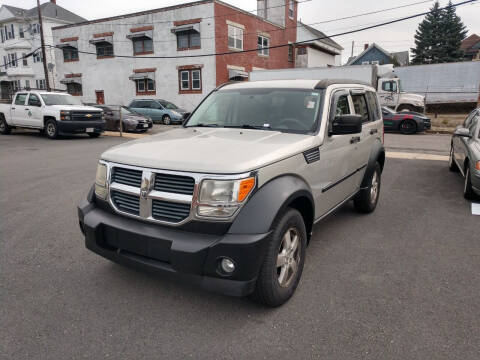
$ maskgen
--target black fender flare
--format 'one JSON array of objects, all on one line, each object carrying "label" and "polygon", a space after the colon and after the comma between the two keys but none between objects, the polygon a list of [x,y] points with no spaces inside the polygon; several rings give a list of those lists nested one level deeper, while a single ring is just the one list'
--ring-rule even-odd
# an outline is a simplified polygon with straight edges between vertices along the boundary
[{"label": "black fender flare", "polygon": [[373,173],[375,167],[375,163],[378,161],[380,165],[382,172],[384,167],[385,161],[385,150],[383,145],[381,141],[377,139],[374,144],[370,153],[369,159],[368,161],[366,170],[361,184],[361,188],[366,188],[369,184],[369,180]]},{"label": "black fender flare", "polygon": [[[229,233],[236,234],[263,234],[269,232],[277,216],[283,212],[290,205],[295,204],[294,208],[301,207],[299,210],[304,218],[307,234],[310,234],[313,223],[315,207],[311,190],[307,183],[299,177],[294,175],[284,175],[273,179],[259,188],[242,208],[229,229]],[[305,206],[299,206],[300,203]]]}]

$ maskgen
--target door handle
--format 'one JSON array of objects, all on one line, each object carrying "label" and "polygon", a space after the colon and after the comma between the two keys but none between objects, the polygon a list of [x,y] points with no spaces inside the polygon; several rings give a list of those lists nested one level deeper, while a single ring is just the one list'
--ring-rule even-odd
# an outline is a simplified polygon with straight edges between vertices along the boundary
[{"label": "door handle", "polygon": [[376,133],[378,133],[378,129],[371,129],[370,132],[371,136],[372,135]]},{"label": "door handle", "polygon": [[12,110],[15,110],[15,107],[11,107]]},{"label": "door handle", "polygon": [[352,144],[360,142],[361,138],[358,136],[356,137],[352,137],[350,141],[351,145]]},{"label": "door handle", "polygon": [[29,108],[25,108],[25,110],[29,110]]}]

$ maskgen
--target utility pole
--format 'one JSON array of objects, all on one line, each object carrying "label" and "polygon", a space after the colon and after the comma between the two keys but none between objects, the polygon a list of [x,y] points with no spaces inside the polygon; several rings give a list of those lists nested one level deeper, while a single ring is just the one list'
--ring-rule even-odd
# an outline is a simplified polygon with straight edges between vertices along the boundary
[{"label": "utility pole", "polygon": [[47,65],[46,60],[47,62],[45,47],[44,35],[43,30],[43,24],[41,11],[40,4],[40,0],[37,0],[38,17],[39,17],[40,30],[41,44],[42,54],[44,73],[47,91],[51,91],[49,80]]}]

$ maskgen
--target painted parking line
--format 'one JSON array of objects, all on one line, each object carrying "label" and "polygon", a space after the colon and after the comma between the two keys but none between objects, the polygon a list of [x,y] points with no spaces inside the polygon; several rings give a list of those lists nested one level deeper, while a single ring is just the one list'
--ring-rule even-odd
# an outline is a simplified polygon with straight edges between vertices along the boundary
[{"label": "painted parking line", "polygon": [[393,152],[387,151],[386,153],[386,157],[389,158],[401,159],[418,160],[422,160],[443,161],[447,161],[449,160],[449,156],[443,155],[431,154],[421,153],[399,152]]}]

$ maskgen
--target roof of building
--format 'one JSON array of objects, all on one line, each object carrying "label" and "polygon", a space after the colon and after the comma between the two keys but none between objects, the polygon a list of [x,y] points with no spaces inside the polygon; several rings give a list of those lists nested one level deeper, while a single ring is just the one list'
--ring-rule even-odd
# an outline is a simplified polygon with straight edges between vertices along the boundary
[{"label": "roof of building", "polygon": [[316,37],[314,38],[323,38],[318,40],[316,40],[333,47],[339,50],[343,50],[345,49],[321,31],[310,26],[299,21],[298,22],[298,26],[302,26],[310,32]]},{"label": "roof of building", "polygon": [[389,57],[391,56],[390,52],[387,51],[375,43],[372,43],[371,45],[367,47],[364,51],[357,56],[353,57],[350,57],[349,60],[346,65],[352,65],[355,61],[363,56],[374,48],[375,48],[382,52],[387,56]]},{"label": "roof of building", "polygon": [[[50,1],[39,5],[42,13],[42,17],[61,20],[70,23],[74,23],[79,22],[86,21],[86,19]],[[1,5],[10,11],[14,16],[19,17],[30,18],[34,18],[38,16],[38,11],[37,7],[29,9],[24,9],[7,5]]]},{"label": "roof of building", "polygon": [[462,43],[460,47],[464,51],[469,49],[476,45],[479,41],[480,43],[480,36],[477,35],[477,34],[473,34],[471,35],[462,41]]}]

